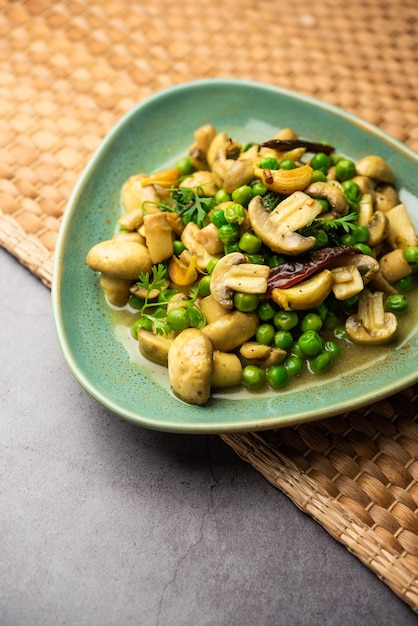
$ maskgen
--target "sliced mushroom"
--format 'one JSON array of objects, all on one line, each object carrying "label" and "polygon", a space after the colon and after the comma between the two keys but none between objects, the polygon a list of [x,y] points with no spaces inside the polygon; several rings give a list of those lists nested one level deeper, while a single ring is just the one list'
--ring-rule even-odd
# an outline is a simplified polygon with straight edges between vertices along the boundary
[{"label": "sliced mushroom", "polygon": [[168,373],[171,387],[174,393],[185,402],[196,405],[203,405],[209,400],[211,388],[213,365],[213,346],[211,340],[201,331],[193,328],[189,328],[181,332],[173,341],[168,352]]},{"label": "sliced mushroom", "polygon": [[346,330],[352,342],[360,344],[379,345],[389,343],[393,338],[397,329],[397,317],[392,313],[384,311],[384,294],[381,292],[372,292],[367,289],[362,292],[360,297],[357,314],[350,316],[346,321]]},{"label": "sliced mushroom", "polygon": [[234,161],[227,161],[228,165],[225,169],[223,179],[223,185],[222,185],[226,192],[231,193],[240,186],[245,185],[254,177],[254,167],[251,160],[242,158]]},{"label": "sliced mushroom", "polygon": [[330,270],[325,269],[312,277],[293,286],[286,289],[276,288],[272,289],[272,299],[281,307],[286,310],[308,310],[320,305],[330,293],[334,283],[334,276]]},{"label": "sliced mushroom", "polygon": [[378,181],[391,184],[394,179],[393,173],[389,165],[382,157],[375,155],[368,155],[356,162],[356,170],[359,175],[368,177]]},{"label": "sliced mushroom", "polygon": [[344,300],[352,297],[362,291],[364,287],[363,281],[360,273],[356,267],[352,265],[349,265],[345,267],[339,267],[331,270],[334,277],[334,283],[332,287],[332,290],[337,300]]},{"label": "sliced mushroom", "polygon": [[99,271],[112,277],[130,280],[138,279],[140,274],[150,272],[152,266],[152,262],[147,247],[139,243],[131,241],[122,241],[113,239],[100,242],[91,248],[86,257],[86,263],[92,270]]},{"label": "sliced mushroom", "polygon": [[383,184],[378,187],[375,194],[375,206],[376,210],[380,210],[385,212],[396,206],[400,202],[398,193],[396,189],[391,185],[387,184]]},{"label": "sliced mushroom", "polygon": [[212,293],[210,295],[205,297],[201,299],[199,303],[199,307],[206,319],[208,325],[209,324],[219,319],[225,315],[230,311],[217,302]]},{"label": "sliced mushroom", "polygon": [[214,350],[213,355],[212,387],[217,388],[226,388],[240,384],[242,379],[242,364],[236,353],[230,353]]},{"label": "sliced mushroom", "polygon": [[168,366],[168,353],[174,339],[174,335],[158,335],[139,327],[137,337],[139,344],[139,349],[142,355],[147,359],[153,362],[166,367]]},{"label": "sliced mushroom", "polygon": [[210,261],[218,258],[218,256],[209,252],[203,244],[199,240],[201,236],[199,227],[193,222],[189,222],[184,229],[181,235],[181,240],[186,249],[181,253],[180,258],[185,264],[190,263],[191,257],[196,256],[197,266],[200,271],[205,272],[208,264]]},{"label": "sliced mushroom", "polygon": [[205,196],[214,197],[218,189],[218,188],[214,181],[213,173],[209,171],[204,170],[200,170],[195,172],[183,180],[182,181],[180,187],[183,187],[193,189],[197,195]]},{"label": "sliced mushroom", "polygon": [[296,191],[303,191],[309,184],[312,177],[312,167],[308,163],[290,170],[281,169],[273,170],[256,167],[253,174],[265,184],[267,188],[279,194],[289,195]]},{"label": "sliced mushroom", "polygon": [[380,244],[387,236],[389,229],[389,222],[384,212],[376,210],[373,215],[372,219],[367,225],[369,231],[369,235],[367,243],[372,248]]},{"label": "sliced mushroom", "polygon": [[234,310],[215,321],[207,325],[202,329],[202,333],[206,334],[211,341],[215,349],[226,352],[230,352],[252,337],[255,333],[258,323],[258,316],[254,313],[246,313],[236,310]]},{"label": "sliced mushroom", "polygon": [[241,356],[248,362],[266,368],[279,364],[287,357],[287,351],[278,348],[262,344],[255,341],[250,341],[243,344],[240,349]]},{"label": "sliced mushroom", "polygon": [[389,223],[389,229],[387,239],[392,248],[400,248],[404,249],[409,246],[417,246],[417,236],[414,225],[404,203],[400,203],[385,213]]},{"label": "sliced mushroom", "polygon": [[173,253],[173,233],[168,218],[168,214],[164,212],[157,212],[159,213],[148,214],[144,216],[144,229],[147,247],[153,264],[157,264],[172,257]]},{"label": "sliced mushroom", "polygon": [[141,182],[147,178],[146,174],[141,173],[130,177],[122,187],[121,196],[121,202],[126,212],[130,212],[136,209],[140,209],[149,212],[156,210],[160,199],[153,185],[143,186]]},{"label": "sliced mushroom", "polygon": [[362,195],[369,194],[372,196],[373,202],[376,196],[375,187],[376,183],[372,179],[367,176],[363,176],[357,175],[352,178],[352,181],[356,183],[359,187]]},{"label": "sliced mushroom", "polygon": [[153,289],[150,291],[143,287],[139,287],[137,283],[136,283],[130,287],[130,293],[135,296],[139,298],[143,298],[148,297],[149,300],[152,300],[158,297],[162,290],[169,288],[170,282],[166,280],[162,289]]},{"label": "sliced mushroom", "polygon": [[373,204],[373,200],[371,194],[363,194],[358,206],[358,218],[357,223],[361,226],[367,226],[371,221],[373,217],[374,208]]},{"label": "sliced mushroom", "polygon": [[382,256],[379,260],[380,269],[383,276],[389,283],[394,283],[399,280],[412,273],[412,269],[405,258],[403,249],[399,248],[393,250]]},{"label": "sliced mushroom", "polygon": [[269,272],[269,267],[264,265],[247,263],[247,260],[244,254],[237,252],[226,254],[218,261],[212,273],[210,283],[211,293],[216,301],[225,309],[229,309],[233,308],[233,291],[239,291],[245,293],[260,294],[266,292]]},{"label": "sliced mushroom", "polygon": [[273,211],[269,211],[265,208],[261,197],[257,196],[252,199],[248,207],[248,214],[252,228],[262,241],[275,252],[291,255],[296,255],[307,251],[315,245],[315,237],[305,237],[296,232],[320,214],[322,210],[321,204],[303,192],[299,191],[282,200]]},{"label": "sliced mushroom", "polygon": [[319,198],[326,199],[330,205],[334,216],[339,217],[345,216],[348,212],[349,206],[347,199],[340,185],[336,182],[326,182],[318,181],[309,185],[305,190],[306,193],[315,198]]},{"label": "sliced mushroom", "polygon": [[219,238],[218,233],[218,229],[213,223],[209,223],[209,224],[200,229],[200,231],[196,235],[196,239],[205,249],[209,254],[214,255],[218,255],[224,252],[224,245]]},{"label": "sliced mushroom", "polygon": [[120,307],[124,306],[128,302],[130,295],[130,289],[132,281],[127,279],[116,278],[103,273],[100,274],[100,285],[104,291],[109,302],[115,306]]}]

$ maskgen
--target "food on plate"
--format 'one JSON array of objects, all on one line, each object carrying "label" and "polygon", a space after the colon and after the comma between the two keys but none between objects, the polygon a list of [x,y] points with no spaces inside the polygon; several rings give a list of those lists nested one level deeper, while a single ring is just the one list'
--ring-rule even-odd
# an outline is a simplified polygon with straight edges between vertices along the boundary
[{"label": "food on plate", "polygon": [[253,392],[268,388],[279,390],[300,376],[325,373],[350,345],[375,346],[396,340],[399,319],[408,309],[408,291],[414,288],[418,264],[418,237],[406,205],[400,200],[390,165],[378,155],[367,155],[356,161],[337,153],[333,146],[300,138],[291,128],[283,129],[265,143],[241,143],[208,124],[196,129],[190,150],[170,168],[151,173],[141,172],[128,178],[121,191],[122,212],[111,240],[99,242],[87,252],[86,264],[98,273],[109,306],[136,314],[131,332],[143,357],[166,368],[172,390],[178,398],[190,404],[205,405],[214,390],[232,390],[242,386]]}]

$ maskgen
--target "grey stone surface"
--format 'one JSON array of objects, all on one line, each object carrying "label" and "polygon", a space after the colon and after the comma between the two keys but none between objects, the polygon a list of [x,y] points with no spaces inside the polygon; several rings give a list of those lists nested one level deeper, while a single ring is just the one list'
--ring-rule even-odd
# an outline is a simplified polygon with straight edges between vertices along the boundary
[{"label": "grey stone surface", "polygon": [[0,250],[0,344],[1,364],[0,387],[0,626],[80,626],[327,625],[331,626],[417,624],[416,615],[387,586],[250,466],[242,462],[218,436],[196,436],[161,433],[139,428],[115,416],[92,399],[73,378],[65,364],[56,341],[49,290],[4,250]]}]

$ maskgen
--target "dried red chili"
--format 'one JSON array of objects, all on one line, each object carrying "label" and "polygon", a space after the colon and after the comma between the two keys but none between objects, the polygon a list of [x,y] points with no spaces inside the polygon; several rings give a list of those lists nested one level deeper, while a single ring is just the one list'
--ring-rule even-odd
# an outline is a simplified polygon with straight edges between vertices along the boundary
[{"label": "dried red chili", "polygon": [[358,249],[347,245],[345,246],[329,247],[314,251],[303,256],[285,261],[283,264],[271,268],[268,281],[267,296],[271,295],[271,291],[275,288],[287,288],[307,278],[317,271],[324,268],[334,266],[337,259],[341,262],[342,258],[353,255],[363,253]]}]

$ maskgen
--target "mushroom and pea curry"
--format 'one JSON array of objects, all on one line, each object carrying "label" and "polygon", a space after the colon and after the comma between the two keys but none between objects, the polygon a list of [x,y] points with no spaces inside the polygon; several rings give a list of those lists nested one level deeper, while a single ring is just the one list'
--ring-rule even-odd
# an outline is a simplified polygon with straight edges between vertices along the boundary
[{"label": "mushroom and pea curry", "polygon": [[170,384],[175,395],[188,404],[205,405],[213,390],[241,386],[254,391],[268,387],[279,389],[303,372],[317,374],[327,370],[340,355],[345,342],[373,346],[390,342],[397,333],[398,318],[408,307],[408,292],[413,286],[418,264],[418,238],[405,204],[399,199],[390,165],[378,155],[368,155],[356,162],[337,154],[332,146],[303,140],[291,129],[284,129],[268,142],[243,145],[208,124],[196,129],[190,151],[170,169],[151,174],[141,173],[128,178],[121,191],[122,212],[113,239],[96,244],[87,254],[87,266],[100,273],[100,284],[110,305],[138,311],[132,331],[143,357],[167,367]]}]

